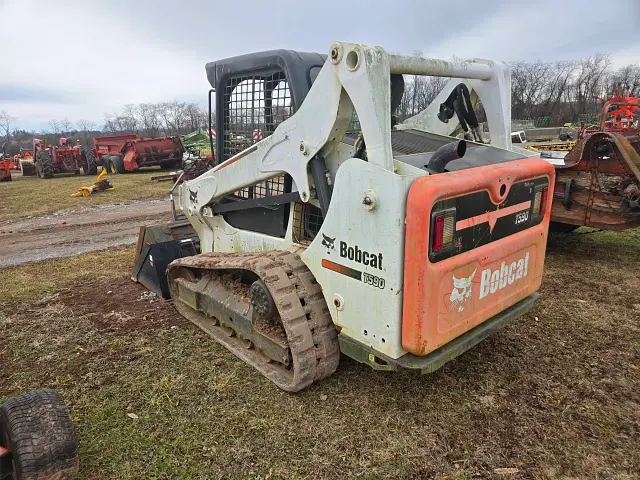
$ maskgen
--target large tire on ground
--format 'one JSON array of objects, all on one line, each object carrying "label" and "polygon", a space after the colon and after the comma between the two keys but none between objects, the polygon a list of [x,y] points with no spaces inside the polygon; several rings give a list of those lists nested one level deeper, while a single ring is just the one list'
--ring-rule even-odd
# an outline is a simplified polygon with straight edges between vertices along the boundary
[{"label": "large tire on ground", "polygon": [[77,440],[75,430],[64,401],[54,389],[38,389],[8,400],[0,409],[0,445],[8,449],[12,454],[13,475],[8,478],[16,480],[41,480],[54,478],[58,480],[73,479],[77,474],[79,465]]},{"label": "large tire on ground", "polygon": [[21,172],[23,176],[35,176],[37,172],[36,171],[35,165],[33,161],[29,160],[24,160],[20,162],[20,166]]},{"label": "large tire on ground", "polygon": [[95,156],[92,149],[86,147],[82,153],[86,162],[83,166],[83,173],[86,175],[97,175],[97,164]]},{"label": "large tire on ground", "polygon": [[114,155],[110,157],[109,173],[116,174],[122,174],[126,172],[123,161],[122,157],[118,155]]},{"label": "large tire on ground", "polygon": [[106,155],[102,157],[102,168],[108,172],[110,172],[110,158],[112,158],[108,155]]},{"label": "large tire on ground", "polygon": [[37,174],[39,178],[48,179],[53,178],[53,164],[51,156],[48,151],[42,150],[37,153],[36,157],[35,166]]},{"label": "large tire on ground", "polygon": [[7,182],[12,181],[12,177],[10,171],[7,176],[2,176],[4,177],[0,178],[0,182]]}]

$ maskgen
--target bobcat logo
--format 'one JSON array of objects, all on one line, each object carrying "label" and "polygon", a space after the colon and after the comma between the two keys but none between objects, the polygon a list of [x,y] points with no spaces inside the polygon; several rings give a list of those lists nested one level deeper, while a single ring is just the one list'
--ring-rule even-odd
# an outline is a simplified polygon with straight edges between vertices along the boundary
[{"label": "bobcat logo", "polygon": [[322,233],[323,237],[322,245],[327,248],[327,253],[330,254],[330,250],[335,250],[334,241],[335,243],[335,237],[331,238]]},{"label": "bobcat logo", "polygon": [[477,270],[476,268],[470,276],[459,279],[453,276],[453,288],[449,297],[451,309],[457,308],[458,312],[462,312],[464,309],[464,304],[468,298],[472,297],[472,281]]},{"label": "bobcat logo", "polygon": [[190,200],[192,202],[197,203],[197,201],[198,191],[191,191],[189,188]]}]

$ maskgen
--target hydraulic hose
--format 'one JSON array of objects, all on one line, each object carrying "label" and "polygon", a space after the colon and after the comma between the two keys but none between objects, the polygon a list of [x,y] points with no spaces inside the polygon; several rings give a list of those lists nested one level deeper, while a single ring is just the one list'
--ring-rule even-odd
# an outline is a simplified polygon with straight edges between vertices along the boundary
[{"label": "hydraulic hose", "polygon": [[469,131],[468,125],[473,129],[477,129],[479,125],[476,114],[473,108],[468,87],[463,83],[459,83],[454,89],[445,101],[440,107],[438,118],[445,123],[453,117],[454,111],[458,118],[461,126],[465,132]]}]

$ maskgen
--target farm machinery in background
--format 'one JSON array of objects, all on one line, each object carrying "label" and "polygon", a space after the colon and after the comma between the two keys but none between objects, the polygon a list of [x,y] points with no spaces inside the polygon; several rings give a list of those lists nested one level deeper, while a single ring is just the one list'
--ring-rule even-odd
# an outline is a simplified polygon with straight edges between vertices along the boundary
[{"label": "farm machinery in background", "polygon": [[604,101],[598,127],[580,125],[575,145],[567,152],[541,151],[541,155],[553,163],[556,169],[556,185],[552,211],[552,221],[558,224],[553,227],[566,232],[581,226],[617,230],[640,226],[640,127],[638,117],[640,113],[640,98],[621,95],[619,86],[616,95]]},{"label": "farm machinery in background", "polygon": [[0,150],[0,182],[7,182],[12,180],[11,170],[15,170],[20,169],[19,156],[17,155],[10,155],[6,150],[6,142],[4,142]]},{"label": "farm machinery in background", "polygon": [[43,140],[37,139],[33,139],[33,154],[32,159],[25,158],[21,159],[22,171],[23,175],[28,176],[36,175],[40,178],[45,179],[53,178],[54,174],[65,173],[79,174],[81,169],[85,175],[97,175],[97,166],[95,157],[91,149],[80,146],[79,144],[73,145],[70,139],[66,138],[60,138],[57,146],[50,145],[46,146]]},{"label": "farm machinery in background", "polygon": [[[624,96],[621,91],[621,85],[616,88],[616,94],[608,99],[597,98],[605,103],[600,116],[600,120],[599,131],[604,131],[620,133],[627,133],[635,128],[637,131],[640,127],[639,123],[640,107],[640,97],[631,96],[631,92],[629,88]],[[596,129],[592,131],[586,131],[586,133],[595,133]]]},{"label": "farm machinery in background", "polygon": [[183,158],[182,170],[184,173],[181,180],[188,180],[198,176],[214,166],[215,160],[215,154],[214,156],[216,134],[214,129],[210,129],[208,134],[206,130],[200,129],[182,136],[186,152]]},{"label": "farm machinery in background", "polygon": [[120,135],[120,136],[95,137],[93,153],[101,166],[113,174],[120,174],[135,171],[142,167],[159,166],[163,169],[179,169],[182,165],[183,155],[186,151],[181,136],[170,136],[147,138],[142,138],[136,135]]},{"label": "farm machinery in background", "polygon": [[624,96],[619,85],[614,96],[607,99],[598,99],[604,102],[601,113],[593,118],[598,122],[587,125],[582,122],[569,139],[567,126],[556,128],[563,138],[541,142],[531,141],[530,131],[538,135],[542,130],[550,132],[555,129],[549,128],[511,132],[514,145],[536,152],[555,166],[557,175],[552,212],[552,230],[566,232],[584,226],[612,230],[624,229],[640,226],[640,128],[638,117],[640,113],[640,98],[631,96],[628,90]]},{"label": "farm machinery in background", "polygon": [[[213,158],[209,136],[210,136],[205,129],[199,129],[187,134],[183,135],[182,138],[186,153],[192,156],[202,158]],[[215,139],[215,130],[212,132],[213,139]],[[215,147],[215,140],[214,140],[213,144]]]}]

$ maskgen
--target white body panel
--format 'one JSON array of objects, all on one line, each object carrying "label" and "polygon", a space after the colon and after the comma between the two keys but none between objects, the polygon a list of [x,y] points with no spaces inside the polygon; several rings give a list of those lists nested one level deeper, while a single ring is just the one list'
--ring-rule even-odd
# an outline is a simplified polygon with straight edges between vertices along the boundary
[{"label": "white body panel", "polygon": [[[402,293],[404,258],[405,217],[406,201],[410,185],[419,176],[401,176],[357,159],[350,159],[343,164],[337,173],[334,194],[341,202],[332,202],[319,234],[301,256],[322,287],[335,324],[342,328],[342,333],[376,349],[392,358],[398,358],[406,353],[401,346]],[[385,288],[379,288],[321,266],[323,258],[383,279]],[[341,242],[345,242],[348,247],[375,255],[383,255],[381,268],[368,266],[341,255]],[[368,210],[363,203],[364,196],[372,192],[377,200],[374,209]],[[333,248],[327,248],[323,243],[324,236],[334,239]],[[340,310],[333,302],[339,298]]]}]

